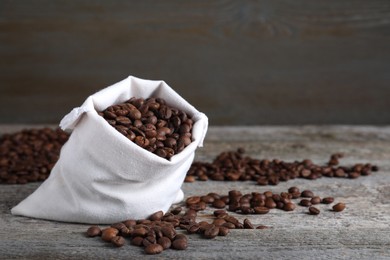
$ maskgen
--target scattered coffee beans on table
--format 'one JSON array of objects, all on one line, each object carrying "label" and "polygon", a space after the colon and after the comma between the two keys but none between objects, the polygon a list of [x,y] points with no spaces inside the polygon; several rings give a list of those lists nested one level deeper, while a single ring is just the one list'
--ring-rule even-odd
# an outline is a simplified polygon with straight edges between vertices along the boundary
[{"label": "scattered coffee beans on table", "polygon": [[3,134],[0,138],[0,183],[5,184],[24,184],[30,182],[41,181],[46,179],[54,165],[57,161],[59,157],[61,146],[68,140],[69,134],[59,129],[44,128],[40,129],[26,129],[15,133]]},{"label": "scattered coffee beans on table", "polygon": [[[253,192],[245,194],[237,190],[231,190],[228,194],[224,195],[213,193],[188,197],[185,202],[185,210],[182,206],[173,207],[169,212],[165,214],[161,211],[156,212],[147,219],[134,220],[130,219],[119,223],[115,223],[108,227],[102,230],[97,226],[91,226],[86,232],[87,237],[93,237],[100,236],[103,241],[109,242],[115,247],[120,247],[126,244],[126,239],[128,239],[132,245],[143,247],[146,254],[158,254],[169,248],[177,250],[185,250],[188,246],[188,237],[182,233],[177,232],[178,229],[184,230],[188,234],[198,234],[205,239],[213,239],[219,236],[225,236],[229,234],[231,229],[266,229],[270,227],[263,225],[255,226],[247,217],[242,221],[227,212],[247,215],[252,214],[266,214],[275,208],[286,211],[293,211],[296,207],[295,199],[306,197],[310,194],[318,201],[322,201],[320,197],[316,196],[309,190],[300,191],[297,187],[291,187],[287,192],[283,192],[279,194],[268,191],[262,193],[258,192]],[[203,220],[197,223],[198,212],[208,209],[207,207],[214,208],[211,222]],[[320,214],[320,209],[312,206],[307,206],[309,215],[316,215]],[[337,203],[333,208],[334,211],[342,211],[345,207],[345,203]],[[327,197],[327,202],[329,202],[331,197]]]},{"label": "scattered coffee beans on table", "polygon": [[270,160],[265,159],[261,160],[255,159],[248,156],[244,156],[244,149],[240,148],[236,151],[226,151],[219,154],[211,163],[205,162],[194,162],[188,172],[185,181],[192,182],[196,180],[205,181],[209,180],[224,181],[245,181],[249,180],[257,182],[258,185],[276,185],[280,182],[296,178],[302,178],[314,180],[323,177],[356,178],[362,176],[370,175],[372,171],[377,171],[378,167],[368,163],[364,164],[360,163],[350,167],[342,166],[338,166],[339,160],[343,155],[339,153],[332,155],[327,165],[323,166],[317,165],[308,159],[302,161],[286,162],[278,159]]},{"label": "scattered coffee beans on table", "polygon": [[146,99],[134,97],[123,103],[111,106],[100,112],[99,113],[106,121],[118,131],[130,140],[139,146],[163,158],[169,159],[174,155],[180,152],[191,143],[193,120],[185,112],[169,106],[163,98],[148,98]]}]

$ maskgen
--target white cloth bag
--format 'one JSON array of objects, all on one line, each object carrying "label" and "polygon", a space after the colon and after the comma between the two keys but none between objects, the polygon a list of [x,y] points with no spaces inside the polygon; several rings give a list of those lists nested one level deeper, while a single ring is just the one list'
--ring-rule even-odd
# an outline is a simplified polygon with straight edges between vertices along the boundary
[{"label": "white cloth bag", "polygon": [[[162,210],[166,212],[173,203],[180,202],[183,198],[181,187],[188,169],[193,161],[196,148],[202,146],[208,125],[208,119],[205,114],[201,113],[181,97],[163,81],[145,80],[130,76],[124,80],[89,96],[81,107],[75,108],[63,118],[60,124],[61,128],[73,131],[68,141],[62,148],[59,159],[48,178],[37,190],[11,210],[12,214],[58,221],[101,224],[113,223],[131,218],[135,219],[144,218],[157,211]],[[104,118],[98,115],[96,111],[101,111],[109,106],[126,101],[132,97],[161,97],[170,105],[186,112],[194,121],[192,132],[192,143],[179,153],[166,160],[138,146],[129,140],[106,122]]]}]

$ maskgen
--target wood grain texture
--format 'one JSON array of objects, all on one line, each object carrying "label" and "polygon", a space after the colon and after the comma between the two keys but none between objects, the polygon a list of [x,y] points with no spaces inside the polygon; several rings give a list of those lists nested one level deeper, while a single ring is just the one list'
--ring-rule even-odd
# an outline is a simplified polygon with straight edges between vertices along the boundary
[{"label": "wood grain texture", "polygon": [[[208,161],[223,150],[244,147],[249,155],[258,158],[277,158],[290,161],[308,158],[319,164],[326,163],[330,154],[334,152],[343,152],[346,156],[340,163],[347,165],[359,162],[370,162],[378,165],[381,169],[373,175],[352,180],[348,179],[324,178],[314,181],[296,179],[274,186],[258,186],[251,182],[204,182],[186,183],[182,186],[186,196],[205,194],[209,192],[225,193],[233,189],[249,192],[271,190],[275,192],[285,191],[293,185],[302,189],[310,189],[320,196],[334,196],[336,200],[346,202],[347,208],[338,214],[328,210],[330,206],[320,205],[321,214],[317,216],[306,215],[306,209],[299,207],[293,212],[273,210],[267,215],[248,216],[234,215],[242,220],[247,217],[256,225],[263,224],[273,228],[262,230],[233,230],[228,236],[207,240],[195,235],[189,236],[189,247],[186,251],[166,250],[158,258],[167,259],[390,259],[390,127],[310,126],[306,127],[211,127],[205,141],[205,147],[197,150],[196,159]],[[0,185],[0,259],[133,259],[145,256],[141,248],[127,245],[119,249],[112,247],[98,239],[86,238],[84,232],[90,225],[62,223],[14,216],[10,215],[10,209],[36,189],[39,183],[24,185]],[[16,131],[21,127],[0,125],[0,133]],[[211,211],[202,211],[198,217],[207,220]]]},{"label": "wood grain texture", "polygon": [[271,1],[267,0],[243,1],[222,0],[218,1],[120,1],[67,1],[61,0],[13,1],[5,0],[0,2],[0,122],[7,123],[32,123],[57,122],[74,107],[80,105],[87,96],[130,75],[151,79],[163,79],[185,98],[210,117],[210,122],[216,125],[341,123],[346,124],[385,124],[389,122],[390,70],[390,3],[386,0],[360,1]]}]

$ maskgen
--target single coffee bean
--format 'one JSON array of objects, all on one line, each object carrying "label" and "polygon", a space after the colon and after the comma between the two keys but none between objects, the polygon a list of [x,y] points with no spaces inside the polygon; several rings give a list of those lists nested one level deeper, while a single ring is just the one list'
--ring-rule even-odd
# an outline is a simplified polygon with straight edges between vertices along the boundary
[{"label": "single coffee bean", "polygon": [[168,249],[169,248],[170,248],[172,243],[170,239],[166,237],[160,237],[157,242],[159,244],[163,247],[164,250]]},{"label": "single coffee bean", "polygon": [[334,202],[334,198],[332,197],[326,197],[322,199],[321,203],[326,204],[330,204]]},{"label": "single coffee bean", "polygon": [[166,226],[162,227],[161,231],[163,234],[165,236],[172,240],[176,235],[176,232],[174,228],[170,226]]},{"label": "single coffee bean", "polygon": [[194,224],[189,224],[191,225],[187,228],[187,232],[190,234],[198,233],[200,229],[200,225],[197,223],[192,223]]},{"label": "single coffee bean", "polygon": [[265,207],[272,209],[272,208],[276,208],[277,205],[276,204],[272,197],[267,197],[265,201]]},{"label": "single coffee bean", "polygon": [[102,234],[101,236],[104,241],[108,242],[112,241],[110,240],[115,237],[120,232],[116,229],[111,227],[107,228],[106,228],[102,230]]},{"label": "single coffee bean", "polygon": [[227,212],[224,210],[215,210],[213,213],[215,217],[223,217],[227,215]]},{"label": "single coffee bean", "polygon": [[178,250],[185,250],[188,246],[188,241],[185,239],[175,239],[172,243],[172,248]]},{"label": "single coffee bean", "polygon": [[285,211],[293,211],[296,207],[296,205],[294,203],[290,202],[288,203],[286,203],[283,208]]},{"label": "single coffee bean", "polygon": [[186,205],[188,206],[190,205],[199,203],[201,201],[201,197],[199,196],[193,196],[186,199]]},{"label": "single coffee bean", "polygon": [[216,238],[214,237],[218,236],[219,232],[219,227],[216,226],[212,224],[204,231],[204,237],[209,239]]},{"label": "single coffee bean", "polygon": [[160,244],[149,244],[149,245],[145,247],[144,251],[145,253],[150,255],[157,254],[161,253],[164,249]]},{"label": "single coffee bean", "polygon": [[223,225],[225,223],[227,223],[225,222],[227,221],[222,218],[216,218],[213,222],[214,225],[219,226]]},{"label": "single coffee bean", "polygon": [[218,236],[225,236],[229,234],[230,230],[230,229],[224,226],[219,226],[219,231]]},{"label": "single coffee bean", "polygon": [[203,196],[201,196],[201,201],[202,201],[209,204],[214,202],[215,199],[211,196],[207,195]]},{"label": "single coffee bean", "polygon": [[122,247],[125,243],[125,239],[121,236],[116,236],[111,239],[111,243],[117,247]]},{"label": "single coffee bean", "polygon": [[93,237],[100,236],[101,234],[101,229],[97,226],[92,226],[88,228],[87,232],[87,236],[89,237]]},{"label": "single coffee bean", "polygon": [[181,211],[182,213],[182,207],[178,206],[178,207],[173,208],[170,212],[175,215],[178,215]]},{"label": "single coffee bean", "polygon": [[255,228],[257,229],[268,229],[269,227],[264,225],[260,225]]},{"label": "single coffee bean", "polygon": [[223,224],[222,227],[225,227],[229,229],[235,229],[236,227],[233,223],[227,222]]},{"label": "single coffee bean", "polygon": [[221,199],[217,199],[213,201],[212,205],[214,208],[218,208],[221,209],[226,207],[226,203],[222,200]]},{"label": "single coffee bean", "polygon": [[162,218],[164,214],[163,211],[158,211],[154,213],[149,217],[149,220],[154,221],[161,220],[161,218]]},{"label": "single coffee bean", "polygon": [[254,229],[254,227],[252,223],[251,223],[249,219],[245,218],[247,219],[244,219],[244,228],[247,229]]},{"label": "single coffee bean", "polygon": [[269,212],[269,208],[265,207],[255,207],[254,209],[254,213],[257,214],[267,214]]},{"label": "single coffee bean", "polygon": [[309,208],[309,214],[314,215],[318,215],[320,212],[321,211],[317,208],[313,206],[312,206],[310,207]]},{"label": "single coffee bean", "polygon": [[133,237],[137,236],[144,237],[147,235],[148,230],[144,227],[137,227],[133,229],[132,235]]},{"label": "single coffee bean", "polygon": [[344,203],[338,203],[333,206],[333,211],[338,212],[340,212],[344,210],[346,206]]},{"label": "single coffee bean", "polygon": [[135,236],[137,237],[133,237],[131,240],[131,244],[137,246],[142,246],[143,244],[143,237],[139,236]]},{"label": "single coffee bean", "polygon": [[110,226],[114,228],[116,228],[114,229],[120,230],[125,227],[127,226],[123,223],[121,222],[117,223],[115,223]]},{"label": "single coffee bean", "polygon": [[310,200],[306,199],[302,199],[299,203],[299,205],[306,207],[310,207],[312,204]]},{"label": "single coffee bean", "polygon": [[132,219],[129,219],[122,222],[126,225],[125,226],[129,228],[135,226],[136,225],[136,221]]},{"label": "single coffee bean", "polygon": [[317,196],[313,196],[315,197],[312,197],[310,201],[312,205],[315,205],[321,203],[321,198]]},{"label": "single coffee bean", "polygon": [[144,247],[145,247],[151,244],[156,244],[157,241],[156,240],[155,236],[147,236],[143,239],[142,243]]},{"label": "single coffee bean", "polygon": [[310,198],[314,197],[314,193],[312,191],[308,190],[304,190],[303,192],[302,190],[301,197]]},{"label": "single coffee bean", "polygon": [[200,211],[205,209],[206,207],[206,203],[202,201],[198,202],[200,203],[193,204],[189,206],[189,208],[194,210],[196,211]]}]

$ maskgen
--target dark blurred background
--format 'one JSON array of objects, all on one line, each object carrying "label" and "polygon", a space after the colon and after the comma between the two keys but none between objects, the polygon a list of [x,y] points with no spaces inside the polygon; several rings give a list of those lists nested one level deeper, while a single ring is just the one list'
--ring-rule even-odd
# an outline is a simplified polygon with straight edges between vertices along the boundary
[{"label": "dark blurred background", "polygon": [[271,0],[249,1],[211,1],[207,0],[173,1],[134,1],[122,0],[100,1],[85,0],[79,1],[55,0],[15,1],[0,0],[0,123],[56,123],[74,107],[81,105],[87,96],[130,75],[148,79],[163,79],[180,94],[201,111],[207,114],[212,125],[329,124],[390,124],[390,0],[315,1],[311,0],[279,1]]}]

